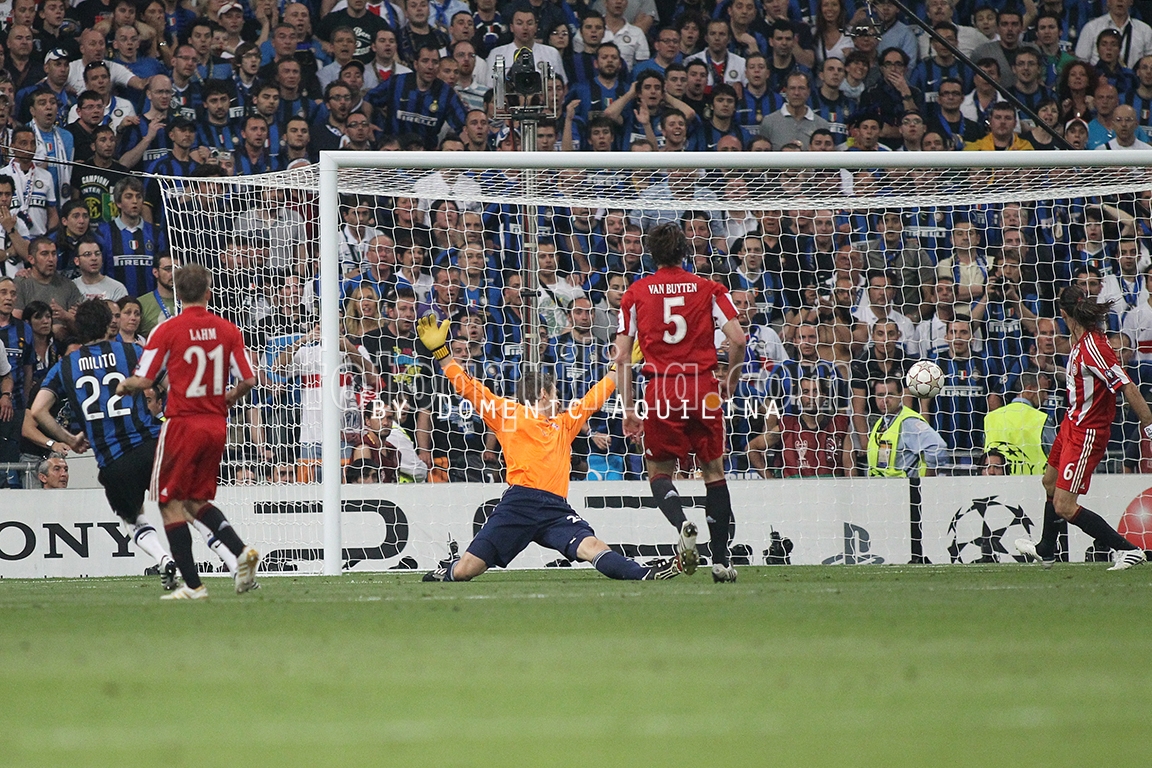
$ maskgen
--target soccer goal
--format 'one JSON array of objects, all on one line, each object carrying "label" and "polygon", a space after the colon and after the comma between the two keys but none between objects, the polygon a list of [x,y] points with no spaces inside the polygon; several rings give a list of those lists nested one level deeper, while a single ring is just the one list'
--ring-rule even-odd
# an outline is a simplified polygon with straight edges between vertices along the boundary
[{"label": "soccer goal", "polygon": [[[1013,539],[1040,526],[1042,456],[989,413],[1025,401],[1034,434],[1062,419],[1066,334],[1055,307],[1059,291],[1075,281],[1114,306],[1106,330],[1131,375],[1152,384],[1152,313],[1147,286],[1152,245],[1152,159],[1140,152],[886,153],[324,153],[318,166],[254,177],[161,179],[173,258],[208,265],[216,274],[213,307],[243,328],[259,367],[259,386],[243,410],[234,415],[222,480],[228,511],[269,554],[269,567],[303,573],[433,567],[453,538],[465,547],[503,489],[500,453],[476,412],[454,394],[415,340],[412,322],[428,310],[453,320],[452,353],[496,393],[512,397],[524,365],[553,371],[560,400],[576,399],[608,370],[621,291],[653,269],[643,236],[656,223],[677,222],[689,237],[688,269],[728,284],[750,338],[741,387],[725,408],[738,563],[1011,562]],[[675,538],[647,491],[642,444],[625,439],[611,402],[574,446],[571,502],[609,543],[640,557],[668,553]],[[916,479],[877,469],[870,433],[913,362],[936,361],[945,376],[939,396],[902,402],[922,415],[943,446],[915,466]],[[1130,536],[1144,536],[1141,496],[1152,466],[1130,411],[1120,404],[1109,448],[1091,489],[1092,505]],[[680,487],[690,516],[703,516],[703,486],[688,465]],[[565,567],[554,555],[533,548],[516,565]],[[1091,543],[1072,536],[1063,552],[1074,561],[1096,556]]]}]

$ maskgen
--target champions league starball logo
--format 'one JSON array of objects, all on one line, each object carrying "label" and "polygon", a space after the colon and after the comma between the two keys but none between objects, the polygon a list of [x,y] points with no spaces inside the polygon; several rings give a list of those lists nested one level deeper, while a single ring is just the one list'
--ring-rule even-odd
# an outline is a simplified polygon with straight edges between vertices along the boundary
[{"label": "champions league starball logo", "polygon": [[996,495],[984,498],[973,499],[968,507],[958,510],[953,516],[948,528],[949,545],[948,550],[951,563],[983,563],[1024,562],[1024,557],[1008,551],[1015,538],[1028,537],[1035,526],[1021,507],[1002,503]]}]

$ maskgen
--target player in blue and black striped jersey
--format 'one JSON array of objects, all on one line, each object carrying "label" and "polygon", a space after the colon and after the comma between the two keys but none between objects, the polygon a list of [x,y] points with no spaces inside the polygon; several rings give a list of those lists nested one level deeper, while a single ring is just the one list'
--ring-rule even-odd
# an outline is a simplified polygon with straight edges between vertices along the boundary
[{"label": "player in blue and black striped jersey", "polygon": [[467,110],[451,86],[438,79],[440,56],[437,48],[422,46],[417,53],[413,72],[394,75],[371,91],[364,99],[374,107],[374,119],[385,134],[397,136],[411,132],[421,137],[425,150],[436,150],[439,135],[446,123],[458,134],[465,126]]},{"label": "player in blue and black striped jersey", "polygon": [[[44,434],[67,445],[79,453],[93,448],[99,469],[99,479],[112,510],[131,528],[136,545],[156,560],[165,589],[172,590],[177,586],[177,568],[159,536],[143,514],[143,499],[151,481],[153,462],[160,424],[151,414],[142,393],[122,397],[115,394],[117,385],[133,374],[141,351],[137,346],[106,339],[113,315],[104,300],[94,299],[82,303],[76,308],[75,325],[83,347],[68,354],[49,370],[31,408],[32,416]],[[50,410],[57,400],[67,400],[83,425],[83,433],[72,434],[55,420]]]}]

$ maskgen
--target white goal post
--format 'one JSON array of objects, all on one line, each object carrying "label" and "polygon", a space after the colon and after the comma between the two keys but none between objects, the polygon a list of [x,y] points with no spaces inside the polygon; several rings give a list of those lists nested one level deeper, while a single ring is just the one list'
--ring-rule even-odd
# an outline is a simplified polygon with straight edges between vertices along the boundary
[{"label": "white goal post", "polygon": [[[875,212],[1029,204],[1056,199],[1081,201],[1120,194],[1135,197],[1152,189],[1152,156],[1139,151],[969,152],[917,153],[905,152],[635,153],[538,153],[372,152],[325,151],[318,166],[255,177],[211,180],[240,193],[254,195],[263,190],[294,190],[316,195],[319,211],[314,244],[318,251],[320,346],[320,467],[338,469],[347,458],[341,436],[345,418],[340,340],[342,335],[341,196],[429,198],[420,180],[441,170],[479,179],[478,191],[454,187],[452,198],[458,202],[524,207],[555,205],[584,209],[742,211],[783,211],[824,209]],[[322,534],[313,549],[322,551],[323,574],[340,574],[346,545],[341,526],[341,503],[364,495],[343,484],[340,471],[325,471],[307,497],[321,502]],[[716,187],[719,192],[687,198],[670,182],[665,192],[636,193],[636,185],[614,183],[625,178],[663,179],[714,175],[719,179],[730,172],[735,183]],[[189,179],[163,179],[165,200],[187,193]],[[177,262],[198,257],[181,251],[180,236],[170,237]],[[653,508],[653,527],[664,523]],[[403,489],[405,498],[411,498],[416,488]],[[527,258],[518,268],[523,269],[535,263]],[[173,218],[169,230],[183,226]],[[646,183],[645,190],[656,190],[659,185]],[[524,246],[531,256],[532,244],[525,239]]]}]

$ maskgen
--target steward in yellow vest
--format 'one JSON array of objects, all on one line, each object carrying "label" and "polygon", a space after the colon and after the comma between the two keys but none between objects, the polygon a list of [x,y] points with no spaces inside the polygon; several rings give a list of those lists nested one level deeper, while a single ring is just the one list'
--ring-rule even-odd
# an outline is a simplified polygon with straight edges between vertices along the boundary
[{"label": "steward in yellow vest", "polygon": [[942,437],[917,412],[903,405],[903,381],[894,378],[874,383],[874,397],[881,416],[870,431],[867,450],[869,476],[882,477],[931,476],[948,460],[947,447]]},{"label": "steward in yellow vest", "polygon": [[1039,403],[1038,383],[1035,374],[1026,372],[1020,375],[1021,394],[1011,402],[987,414],[984,421],[985,437],[985,453],[994,448],[1006,458],[1009,475],[1043,475],[1047,462],[1047,450],[1054,438],[1053,429],[1047,426],[1048,415],[1036,407]]}]

